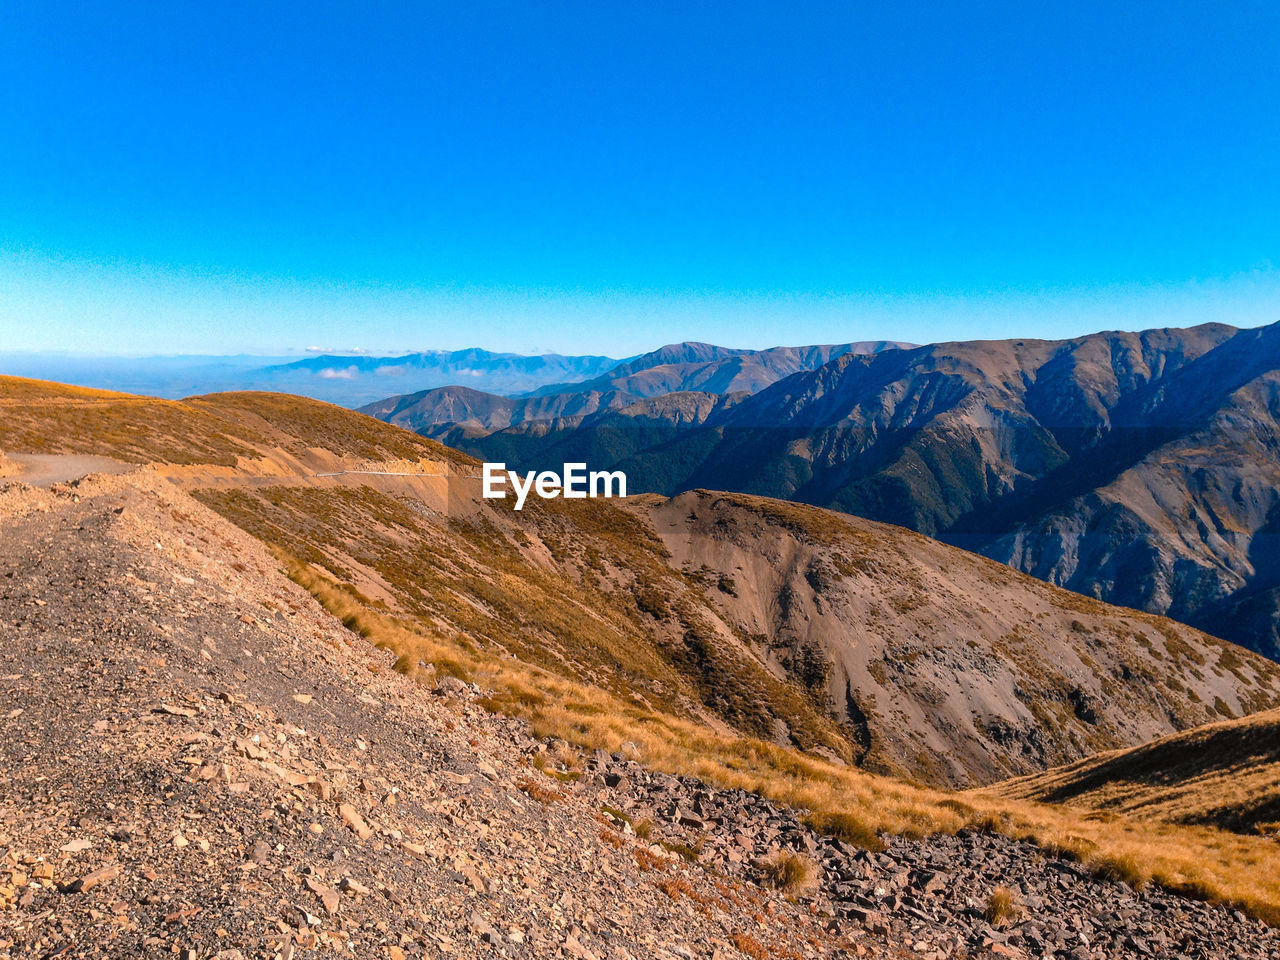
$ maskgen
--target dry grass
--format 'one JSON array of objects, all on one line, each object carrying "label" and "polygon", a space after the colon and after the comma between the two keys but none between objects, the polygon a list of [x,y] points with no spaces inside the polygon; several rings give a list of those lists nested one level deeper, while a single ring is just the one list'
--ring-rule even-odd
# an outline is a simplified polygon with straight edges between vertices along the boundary
[{"label": "dry grass", "polygon": [[1015,919],[1022,913],[1022,908],[1016,893],[1010,888],[1006,886],[998,886],[990,893],[983,914],[990,924],[1000,926]]},{"label": "dry grass", "polygon": [[521,778],[516,784],[517,788],[533,799],[546,806],[564,800],[566,796],[545,784],[529,778]]},{"label": "dry grass", "polygon": [[[1003,797],[990,790],[956,793],[922,787],[862,772],[767,742],[717,733],[705,725],[626,701],[610,693],[511,658],[492,657],[450,639],[426,633],[354,599],[352,593],[303,564],[284,557],[287,572],[351,629],[417,663],[443,658],[458,662],[479,684],[501,693],[490,702],[530,721],[535,735],[560,737],[582,749],[616,751],[629,741],[648,766],[668,773],[695,776],[717,786],[755,791],[778,803],[809,812],[828,825],[856,823],[859,830],[917,837],[979,827],[1042,844],[1048,852],[1068,856],[1104,873],[1124,865],[1123,879],[1135,886],[1148,882],[1201,898],[1225,902],[1272,923],[1280,923],[1280,845],[1262,836],[1232,834],[1211,827],[1144,822],[1124,815],[1098,821],[1066,807]],[[661,869],[661,859],[636,846],[634,853],[647,869]]]},{"label": "dry grass", "polygon": [[364,415],[321,402],[284,394],[258,393],[225,393],[176,401],[0,376],[0,449],[37,453],[75,453],[104,455],[134,463],[211,464],[234,466],[238,457],[253,458],[276,446],[299,455],[311,447],[325,449],[342,456],[375,460],[428,458],[464,464],[470,459],[439,444]]},{"label": "dry grass", "polygon": [[816,871],[814,864],[808,858],[789,850],[781,850],[762,866],[763,878],[771,885],[785,892],[794,892],[802,889],[814,879]]},{"label": "dry grass", "polygon": [[864,818],[849,812],[832,813],[831,812],[811,814],[805,818],[806,824],[818,832],[835,838],[849,845],[875,852],[884,850],[884,843]]},{"label": "dry grass", "polygon": [[1168,823],[1207,824],[1242,833],[1268,833],[1268,824],[1280,814],[1280,710],[1270,710],[1243,718],[1211,724],[1131,749],[1107,752],[1069,765],[997,785],[993,791],[1007,797],[1069,804],[1098,815],[1131,814]]},{"label": "dry grass", "polygon": [[637,846],[632,848],[632,854],[639,869],[643,872],[660,872],[666,869],[668,865],[666,860],[645,847]]},{"label": "dry grass", "polygon": [[692,885],[686,878],[678,876],[668,876],[657,882],[657,886],[674,901],[679,901],[682,896],[691,896],[694,892]]},{"label": "dry grass", "polygon": [[743,954],[753,960],[769,960],[771,955],[761,942],[752,935],[745,933],[738,933],[733,936],[734,946]]},{"label": "dry grass", "polygon": [[1098,856],[1088,861],[1088,865],[1095,876],[1108,881],[1126,883],[1135,889],[1140,889],[1148,884],[1152,877],[1134,853]]}]

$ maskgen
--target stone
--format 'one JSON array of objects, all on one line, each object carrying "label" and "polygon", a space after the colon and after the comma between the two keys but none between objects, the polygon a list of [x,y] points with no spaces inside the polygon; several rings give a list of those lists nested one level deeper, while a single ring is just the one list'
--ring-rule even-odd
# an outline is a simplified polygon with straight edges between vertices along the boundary
[{"label": "stone", "polygon": [[362,840],[366,840],[373,835],[373,830],[353,806],[348,803],[340,804],[339,812],[345,824]]},{"label": "stone", "polygon": [[63,891],[67,893],[76,893],[85,892],[116,878],[122,873],[122,867],[118,864],[110,864],[84,875],[67,885]]}]

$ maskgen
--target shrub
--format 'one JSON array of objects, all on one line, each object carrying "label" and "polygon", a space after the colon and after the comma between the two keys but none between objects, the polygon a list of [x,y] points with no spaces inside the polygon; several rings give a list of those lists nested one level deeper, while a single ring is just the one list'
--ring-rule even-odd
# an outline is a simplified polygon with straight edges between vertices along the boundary
[{"label": "shrub", "polygon": [[811,814],[805,818],[806,824],[819,833],[835,838],[846,844],[878,853],[884,849],[884,844],[873,828],[853,813],[835,813]]},{"label": "shrub", "polygon": [[997,886],[990,894],[983,914],[989,922],[994,925],[1003,924],[1017,917],[1022,910],[1016,894],[1012,889],[1006,886]]},{"label": "shrub", "polygon": [[657,883],[658,887],[674,901],[679,901],[681,895],[693,895],[693,889],[688,880],[682,877],[667,877]]},{"label": "shrub", "polygon": [[655,854],[646,847],[637,846],[632,848],[632,854],[639,869],[643,872],[660,871],[665,869],[667,865],[663,858]]},{"label": "shrub", "polygon": [[752,935],[745,933],[738,933],[733,936],[734,944],[740,952],[753,960],[768,960],[770,955],[766,948]]},{"label": "shrub", "polygon": [[528,778],[523,778],[516,783],[517,788],[545,806],[563,800],[564,796],[559,792],[543,784]]},{"label": "shrub", "polygon": [[669,852],[677,855],[687,862],[695,862],[699,859],[700,853],[699,847],[692,847],[682,843],[667,841],[660,841],[660,845]]},{"label": "shrub", "polygon": [[812,862],[807,858],[789,850],[782,850],[763,865],[764,879],[773,886],[784,891],[794,891],[806,885],[814,874]]},{"label": "shrub", "polygon": [[1136,890],[1145,886],[1151,877],[1133,854],[1115,854],[1096,857],[1089,862],[1089,867],[1094,876],[1107,881],[1126,883]]},{"label": "shrub", "polygon": [[1009,829],[1009,819],[1008,815],[987,812],[985,813],[974,813],[964,824],[965,828],[974,832],[986,834],[998,834],[1007,833]]}]

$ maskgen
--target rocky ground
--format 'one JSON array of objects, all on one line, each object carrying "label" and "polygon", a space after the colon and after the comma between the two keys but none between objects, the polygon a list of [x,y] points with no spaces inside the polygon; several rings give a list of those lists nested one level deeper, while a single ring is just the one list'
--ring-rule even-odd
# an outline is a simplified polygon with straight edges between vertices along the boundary
[{"label": "rocky ground", "polygon": [[[143,472],[39,489],[14,483],[0,491],[0,958],[179,956],[185,960],[319,956],[408,957],[732,958],[853,956],[1280,957],[1276,933],[1229,911],[1092,880],[1015,842],[983,835],[897,842],[875,855],[825,839],[759,798],[654,774],[623,755],[576,758],[564,744],[534,742],[518,722],[489,715],[476,704],[479,692],[451,679],[426,687],[390,670],[392,658],[346,630],[282,575],[261,545],[153,475]],[[786,848],[812,861],[812,880],[784,892],[763,882],[764,866]],[[997,928],[981,916],[992,888],[1013,887],[1022,915]],[[560,766],[583,771],[577,780],[554,776]]]},{"label": "rocky ground", "polygon": [[[783,850],[801,856],[821,880],[809,894],[818,914],[841,918],[835,929],[868,929],[884,942],[902,945],[916,955],[935,957],[972,956],[1091,958],[1148,957],[1191,958],[1280,958],[1280,931],[1233,910],[1190,900],[1150,887],[1137,892],[1122,883],[1099,881],[1074,862],[1048,857],[1036,846],[993,834],[964,831],[955,837],[937,836],[918,841],[885,837],[885,850],[871,852],[809,830],[797,814],[744,791],[719,791],[699,782],[648,771],[617,755],[593,757],[586,765],[588,783],[612,785],[613,809],[622,823],[651,822],[670,846],[698,851],[698,862],[730,878],[753,878]],[[992,892],[1002,886],[1012,893],[1012,917],[996,926],[986,916]]]}]

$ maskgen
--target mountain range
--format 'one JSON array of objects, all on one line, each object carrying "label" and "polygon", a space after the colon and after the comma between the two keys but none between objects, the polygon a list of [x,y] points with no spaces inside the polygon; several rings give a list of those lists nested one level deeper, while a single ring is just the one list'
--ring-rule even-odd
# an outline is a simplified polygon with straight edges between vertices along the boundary
[{"label": "mountain range", "polygon": [[883,772],[951,786],[980,784],[1280,703],[1280,668],[1209,635],[1145,614],[1113,608],[1042,583],[1005,566],[897,527],[780,500],[700,491],[608,501],[530,501],[521,512],[480,497],[477,464],[461,453],[360,414],[294,396],[232,392],[173,402],[11,380],[4,383],[0,444],[9,452],[91,455],[153,464],[175,483],[287,557],[433,629],[614,691],[629,701]]},{"label": "mountain range", "polygon": [[[699,370],[698,380],[650,375],[655,390],[585,388],[512,403],[446,389],[372,404],[367,411],[451,444],[478,457],[532,470],[577,460],[627,471],[631,489],[671,495],[696,488],[731,490],[809,503],[907,527],[977,552],[1080,594],[1182,620],[1280,658],[1280,326],[1242,330],[1218,323],[1191,328],[1100,333],[1068,340],[971,341],[836,355],[826,362],[758,388]],[[639,370],[607,381],[629,386],[647,373]]]}]

